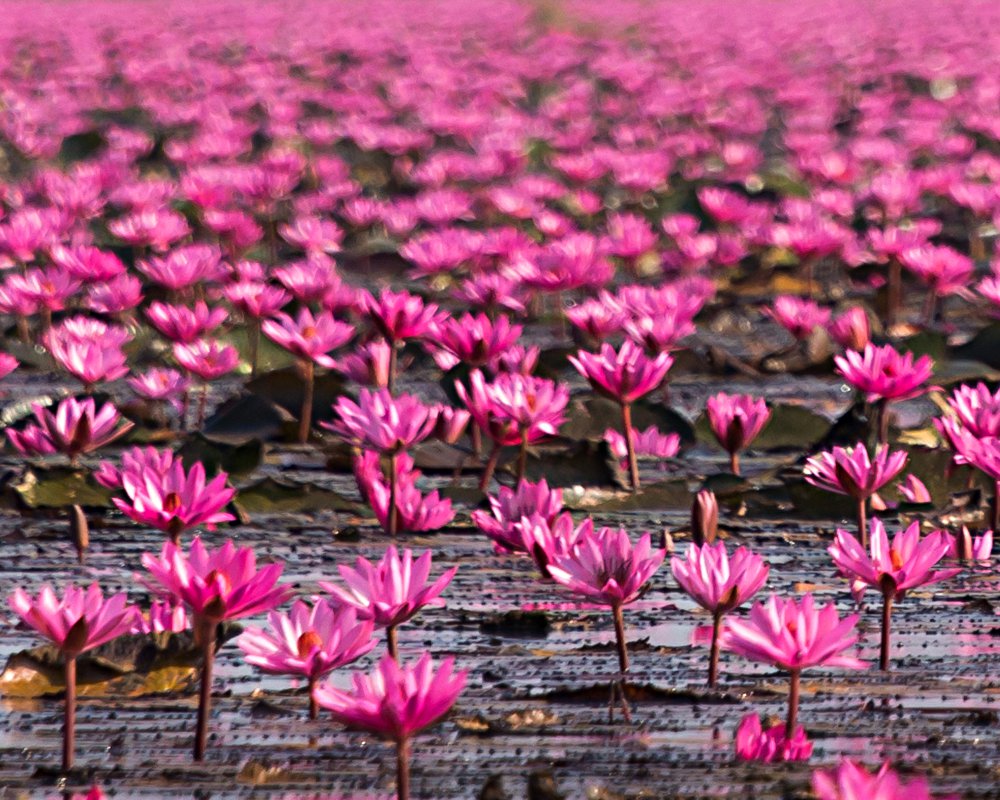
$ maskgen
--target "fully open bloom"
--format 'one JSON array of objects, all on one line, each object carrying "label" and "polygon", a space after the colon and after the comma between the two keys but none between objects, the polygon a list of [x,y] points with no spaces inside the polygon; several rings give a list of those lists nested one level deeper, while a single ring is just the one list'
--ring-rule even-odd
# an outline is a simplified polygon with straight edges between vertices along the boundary
[{"label": "fully open bloom", "polygon": [[772,305],[764,309],[765,313],[771,317],[789,332],[795,339],[802,340],[808,338],[817,327],[825,326],[829,322],[831,314],[830,310],[820,306],[814,301],[789,295],[782,295],[774,298]]},{"label": "fully open bloom", "polygon": [[282,313],[276,314],[274,319],[267,319],[262,323],[261,330],[267,337],[300,359],[313,362],[328,368],[336,367],[336,361],[327,353],[340,347],[350,340],[354,332],[353,327],[349,324],[336,320],[330,312],[321,312],[314,314],[306,307],[301,307],[296,318]]},{"label": "fully open bloom", "polygon": [[173,460],[164,470],[159,462],[139,465],[131,469],[127,468],[123,458],[122,485],[126,498],[111,498],[118,509],[135,521],[165,531],[176,544],[183,532],[199,525],[214,529],[216,524],[233,520],[233,515],[223,511],[235,494],[235,490],[227,485],[229,476],[223,471],[207,482],[204,466],[198,461],[187,472],[179,459]]},{"label": "fully open bloom", "polygon": [[415,532],[436,530],[448,524],[455,515],[450,499],[441,497],[437,490],[422,495],[416,484],[422,473],[414,468],[412,458],[405,451],[390,456],[389,460],[395,463],[394,474],[391,466],[389,479],[384,474],[378,453],[366,449],[354,462],[354,473],[361,494],[372,507],[374,514],[385,531],[391,535],[401,532]]},{"label": "fully open bloom", "polygon": [[287,613],[271,611],[268,616],[269,630],[250,626],[238,638],[237,643],[244,653],[247,662],[268,673],[298,675],[307,679],[310,693],[310,717],[315,720],[317,711],[312,692],[317,680],[336,668],[355,661],[374,648],[376,641],[372,638],[373,624],[371,620],[359,620],[353,608],[335,609],[326,600],[320,599],[311,605],[298,599]]},{"label": "fully open bloom", "polygon": [[936,564],[948,554],[952,541],[944,531],[936,531],[921,539],[920,524],[917,520],[906,529],[896,534],[891,544],[881,520],[873,519],[871,525],[871,555],[866,554],[863,545],[847,531],[838,530],[834,542],[828,549],[840,574],[852,580],[852,593],[858,602],[868,587],[881,591],[883,603],[880,667],[884,671],[889,669],[889,647],[891,614],[894,603],[903,598],[909,589],[947,579],[959,573],[958,567],[935,571]]},{"label": "fully open bloom", "polygon": [[432,554],[428,549],[415,560],[412,550],[404,549],[401,556],[394,546],[389,546],[381,560],[374,564],[363,557],[358,557],[353,568],[345,565],[339,565],[338,570],[346,588],[332,582],[320,581],[320,588],[330,594],[333,607],[353,608],[360,620],[371,620],[375,626],[386,628],[390,653],[396,654],[395,628],[411,618],[423,607],[442,607],[445,603],[440,596],[457,572],[457,567],[449,568],[433,582],[429,582]]},{"label": "fully open bloom", "polygon": [[216,340],[202,338],[189,343],[176,342],[173,346],[173,355],[177,362],[187,371],[196,375],[206,382],[210,382],[235,369],[239,362],[239,354],[235,347]]},{"label": "fully open bloom", "polygon": [[416,396],[405,394],[394,396],[386,389],[371,390],[364,388],[360,390],[358,403],[343,394],[333,407],[338,419],[323,426],[335,432],[346,441],[363,449],[374,450],[384,453],[397,453],[415,445],[434,433],[438,413],[434,407],[426,405]]},{"label": "fully open bloom", "polygon": [[226,309],[221,307],[210,308],[204,301],[199,301],[192,307],[164,303],[155,301],[146,309],[146,315],[153,327],[163,336],[173,342],[191,342],[216,328],[226,320],[228,313]]},{"label": "fully open bloom", "polygon": [[888,344],[880,347],[869,343],[862,352],[850,350],[833,358],[838,371],[854,388],[866,394],[869,402],[884,400],[903,400],[918,396],[924,391],[924,385],[933,373],[933,360],[925,355],[915,359],[912,353],[901,354]]},{"label": "fully open bloom", "polygon": [[680,587],[701,606],[713,615],[711,650],[708,685],[713,688],[717,682],[719,648],[723,616],[743,603],[759,591],[768,578],[769,568],[762,558],[743,547],[737,548],[730,557],[724,542],[720,541],[713,544],[689,544],[684,560],[676,556],[671,559],[671,570]]}]

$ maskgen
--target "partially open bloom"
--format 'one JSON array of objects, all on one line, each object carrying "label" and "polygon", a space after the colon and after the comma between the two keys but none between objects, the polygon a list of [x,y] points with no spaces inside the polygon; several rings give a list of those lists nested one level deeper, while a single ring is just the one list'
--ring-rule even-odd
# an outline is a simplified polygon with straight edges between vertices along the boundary
[{"label": "partially open bloom", "polygon": [[796,340],[802,340],[808,338],[816,328],[827,325],[831,316],[830,310],[821,307],[815,301],[788,295],[783,295],[775,297],[772,305],[764,309],[765,313],[771,317],[789,332]]},{"label": "partially open bloom", "polygon": [[807,739],[804,729],[800,725],[791,738],[786,738],[784,725],[771,725],[766,729],[762,728],[759,715],[751,713],[743,717],[735,735],[735,748],[737,758],[744,761],[753,761],[765,763],[799,761],[806,761],[812,756],[813,744]]},{"label": "partially open bloom", "polygon": [[374,733],[399,744],[406,742],[410,737],[438,721],[449,711],[464,687],[466,678],[466,671],[453,672],[453,658],[445,659],[435,673],[430,653],[426,653],[413,665],[401,665],[389,656],[384,656],[370,676],[355,672],[351,691],[345,691],[328,684],[321,684],[315,688],[315,696],[319,705],[330,711],[337,720],[349,727]]},{"label": "partially open bloom", "polygon": [[144,635],[166,633],[177,633],[190,629],[190,621],[183,605],[177,602],[154,600],[151,604],[149,612],[140,614],[130,629],[130,633]]},{"label": "partially open bloom", "polygon": [[828,330],[832,338],[845,349],[861,351],[869,344],[871,336],[871,327],[867,312],[859,306],[852,306],[837,317],[829,326]]},{"label": "partially open bloom", "polygon": [[219,307],[211,308],[203,301],[199,301],[192,307],[164,303],[156,301],[150,304],[146,311],[146,315],[153,327],[163,336],[173,342],[191,342],[222,324],[228,316],[227,309]]},{"label": "partially open bloom", "polygon": [[127,379],[128,385],[138,396],[150,401],[167,401],[179,412],[182,406],[181,396],[190,388],[190,380],[176,369],[153,367],[143,374],[134,376]]},{"label": "partially open bloom", "polygon": [[[812,787],[819,800],[933,800],[926,779],[918,778],[905,783],[892,769],[887,761],[876,773],[869,773],[863,766],[848,759],[843,759],[834,770],[816,770],[812,776]],[[949,795],[938,800],[959,800],[957,795]]]},{"label": "partially open bloom", "polygon": [[354,332],[353,327],[349,324],[336,320],[330,312],[326,311],[313,314],[308,308],[303,306],[295,318],[283,313],[277,314],[274,319],[267,319],[262,323],[261,332],[280,346],[302,360],[311,361],[328,368],[336,367],[336,361],[327,353],[340,347],[350,340]]},{"label": "partially open bloom", "polygon": [[757,436],[770,419],[771,413],[763,399],[755,399],[748,395],[731,395],[721,392],[707,399],[707,413],[712,431],[720,445],[730,454],[731,470],[734,474],[739,474],[738,454],[748,446]]},{"label": "partially open bloom", "polygon": [[384,340],[378,339],[356,347],[353,351],[335,361],[332,368],[341,373],[350,380],[363,386],[369,386],[377,388],[383,388],[388,386],[392,352],[393,346]]},{"label": "partially open bloom", "polygon": [[99,382],[116,380],[128,373],[125,353],[120,348],[131,337],[124,329],[95,320],[77,317],[65,320],[58,325],[54,325],[45,335],[44,342],[59,365],[83,383],[85,387],[90,387]]},{"label": "partially open bloom", "polygon": [[363,294],[363,310],[378,332],[390,343],[422,338],[439,324],[441,317],[438,307],[433,304],[427,304],[418,296],[403,292],[382,291],[376,296],[367,293]]},{"label": "partially open bloom", "polygon": [[551,524],[563,508],[561,489],[551,489],[543,478],[537,484],[524,480],[519,481],[514,490],[501,486],[497,496],[492,495],[488,497],[491,509],[490,513],[477,509],[472,512],[472,521],[493,541],[496,552],[527,552],[518,525],[522,519],[536,514]]},{"label": "partially open bloom", "polygon": [[542,578],[550,578],[549,565],[569,555],[579,538],[585,534],[589,535],[593,534],[593,520],[588,517],[577,526],[569,512],[561,512],[550,518],[536,512],[523,516],[515,525],[515,535],[520,541],[522,548],[534,562]]},{"label": "partially open bloom", "polygon": [[233,515],[222,511],[235,495],[235,489],[227,487],[228,475],[220,471],[212,480],[207,482],[204,466],[199,462],[186,471],[182,462],[178,459],[172,461],[164,472],[157,464],[128,469],[123,467],[121,474],[122,486],[127,498],[111,498],[116,507],[136,522],[154,527],[167,533],[176,543],[183,532],[199,525],[213,529],[217,523],[234,520]]},{"label": "partially open bloom", "polygon": [[630,340],[626,340],[617,351],[609,344],[602,345],[599,355],[580,350],[576,356],[569,356],[568,360],[591,384],[598,392],[620,403],[631,403],[652,391],[660,385],[673,363],[673,358],[665,352],[653,357],[647,356],[643,349]]},{"label": "partially open bloom", "polygon": [[372,507],[374,514],[385,531],[391,535],[402,532],[416,532],[436,530],[445,526],[453,519],[455,514],[450,499],[442,498],[436,489],[425,495],[417,488],[416,483],[422,473],[414,468],[412,459],[405,451],[389,455],[390,460],[395,459],[395,480],[387,479],[383,472],[378,452],[366,450],[355,460],[354,469],[355,477],[362,495]]},{"label": "partially open bloom", "polygon": [[901,354],[888,344],[880,347],[869,343],[862,352],[850,351],[833,358],[838,371],[854,388],[865,393],[869,402],[881,400],[901,400],[916,397],[924,391],[923,386],[933,373],[933,360],[925,355],[915,360],[912,353]]},{"label": "partially open bloom", "polygon": [[830,451],[825,451],[809,458],[802,473],[809,483],[831,492],[847,495],[855,499],[868,498],[898,475],[905,466],[908,457],[905,451],[891,452],[887,445],[881,445],[876,449],[874,457],[870,456],[867,448],[862,443],[850,448],[835,447]]},{"label": "partially open bloom", "polygon": [[506,316],[499,316],[495,321],[482,312],[476,315],[465,314],[458,318],[449,317],[436,325],[433,336],[426,342],[439,368],[446,371],[461,363],[469,367],[482,367],[488,365],[515,344],[522,331],[522,325],[512,325]]},{"label": "partially open bloom", "polygon": [[713,544],[689,544],[685,560],[675,556],[671,561],[671,570],[680,587],[701,606],[712,614],[713,618],[708,686],[714,687],[717,681],[720,638],[723,616],[743,603],[757,593],[767,580],[769,568],[762,558],[743,547],[737,548],[731,556],[727,553],[725,543],[720,541]]},{"label": "partially open bloom", "polygon": [[21,588],[16,589],[9,598],[9,606],[23,621],[46,638],[67,655],[75,656],[99,646],[128,632],[139,613],[136,607],[127,605],[126,595],[122,592],[105,598],[97,583],[93,583],[86,590],[69,584],[60,599],[49,585],[43,585],[36,599],[32,598]]},{"label": "partially open bloom", "polygon": [[963,526],[958,534],[947,534],[949,541],[948,557],[964,561],[975,561],[983,563],[987,563],[991,560],[994,537],[993,531],[987,530],[980,536],[973,537],[968,527]]},{"label": "partially open bloom", "polygon": [[912,474],[907,474],[898,486],[898,490],[907,502],[915,504],[926,504],[932,502],[932,498],[925,484],[916,476]]},{"label": "partially open bloom", "polygon": [[54,413],[38,404],[33,404],[32,408],[37,424],[28,424],[21,432],[9,427],[6,432],[11,444],[22,454],[43,454],[61,453],[72,459],[100,448],[124,435],[135,426],[133,422],[123,419],[113,404],[105,403],[98,412],[93,398],[82,399],[68,398],[59,403]]},{"label": "partially open bloom", "polygon": [[974,387],[966,385],[958,386],[947,399],[948,405],[955,415],[959,423],[976,438],[993,437],[1000,437],[1000,389],[992,393],[985,383],[981,382]]}]

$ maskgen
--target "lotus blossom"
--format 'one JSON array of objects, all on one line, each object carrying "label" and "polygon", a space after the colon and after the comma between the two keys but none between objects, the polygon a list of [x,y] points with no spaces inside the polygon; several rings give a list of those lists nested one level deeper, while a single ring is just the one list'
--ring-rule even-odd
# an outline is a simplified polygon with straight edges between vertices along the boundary
[{"label": "lotus blossom", "polygon": [[456,392],[469,411],[475,424],[489,435],[495,445],[480,482],[481,489],[488,486],[503,446],[520,445],[518,479],[523,478],[528,446],[546,436],[555,435],[564,419],[564,411],[570,396],[566,387],[544,379],[512,373],[502,373],[488,384],[481,371],[475,370],[470,374],[468,390],[461,382],[456,382]]},{"label": "lotus blossom", "polygon": [[443,319],[438,308],[435,304],[425,304],[420,297],[404,292],[383,291],[376,297],[365,292],[362,298],[362,310],[375,328],[392,347],[388,386],[391,393],[394,389],[396,373],[396,356],[399,344],[404,341],[423,338],[436,329]]},{"label": "lotus blossom", "polygon": [[643,534],[634,547],[627,532],[623,529],[602,528],[597,530],[588,528],[580,531],[572,545],[566,553],[555,553],[547,568],[548,574],[555,582],[574,594],[610,607],[614,621],[621,677],[619,681],[623,711],[627,721],[630,717],[625,692],[624,677],[629,668],[629,664],[624,625],[623,608],[638,599],[645,590],[650,580],[665,558],[666,550],[653,550],[649,533]]},{"label": "lotus blossom", "polygon": [[528,552],[518,527],[522,519],[538,514],[547,524],[552,524],[563,509],[562,490],[555,488],[551,489],[543,478],[537,484],[524,480],[519,481],[514,490],[501,486],[497,495],[489,495],[490,513],[477,509],[472,512],[472,519],[479,529],[493,541],[496,552]]},{"label": "lotus blossom", "polygon": [[122,346],[130,337],[126,330],[99,321],[82,318],[71,318],[52,328],[44,335],[44,343],[49,349],[54,360],[64,369],[79,380],[88,393],[96,383],[117,380],[129,372]]},{"label": "lotus blossom", "polygon": [[116,407],[110,403],[106,403],[97,410],[95,401],[91,398],[78,399],[68,398],[61,401],[54,412],[36,403],[31,405],[37,424],[29,424],[19,432],[9,427],[6,431],[8,439],[18,452],[26,455],[65,454],[74,464],[82,454],[93,452],[128,433],[135,424],[122,418]]},{"label": "lotus blossom", "polygon": [[890,345],[877,346],[869,343],[861,352],[850,350],[834,359],[838,371],[857,391],[864,392],[869,403],[879,403],[878,435],[880,443],[886,443],[888,435],[887,406],[889,402],[915,397],[925,391],[923,387],[933,372],[933,360],[925,355],[915,360],[912,353],[901,354]]},{"label": "lotus blossom", "polygon": [[355,672],[351,691],[345,691],[326,684],[319,684],[314,691],[316,702],[333,714],[334,718],[349,727],[371,732],[393,741],[397,749],[397,776],[396,789],[398,800],[409,800],[409,740],[417,733],[440,720],[454,704],[465,685],[467,672],[453,670],[453,659],[445,659],[435,673],[429,652],[425,653],[414,665],[401,665],[391,656],[384,656],[370,676]]},{"label": "lotus blossom", "polygon": [[426,344],[440,369],[447,371],[461,363],[469,367],[483,367],[493,362],[496,358],[515,344],[522,331],[522,326],[511,324],[507,317],[501,316],[492,321],[485,313],[475,315],[465,314],[458,318],[448,318],[436,325],[432,337]]},{"label": "lotus blossom", "polygon": [[744,547],[737,548],[730,557],[723,541],[712,544],[689,544],[684,560],[676,556],[671,559],[671,570],[680,587],[703,608],[713,615],[712,639],[708,685],[713,688],[717,684],[719,645],[724,615],[747,601],[762,588],[769,574],[769,568],[762,558]]},{"label": "lotus blossom", "polygon": [[62,768],[64,772],[73,768],[75,747],[76,667],[78,656],[129,632],[139,613],[135,606],[128,606],[124,592],[105,598],[98,584],[93,583],[86,590],[70,585],[65,588],[62,599],[57,596],[49,585],[44,585],[35,599],[19,587],[9,597],[9,606],[24,622],[54,644],[63,656],[65,685]]},{"label": "lotus blossom", "polygon": [[622,420],[628,457],[632,492],[639,489],[639,473],[631,415],[632,403],[657,388],[664,379],[674,360],[668,353],[661,353],[650,359],[635,342],[628,340],[617,351],[608,344],[603,345],[598,355],[580,351],[575,356],[569,356],[568,360],[591,384],[598,392],[618,402],[622,409]]},{"label": "lotus blossom", "polygon": [[150,401],[167,402],[180,414],[183,404],[181,398],[190,388],[190,380],[176,369],[154,367],[142,374],[133,376],[127,379],[128,385],[138,396]]},{"label": "lotus blossom", "polygon": [[211,697],[211,688],[217,626],[220,622],[254,615],[273,608],[286,600],[290,592],[289,587],[277,583],[284,566],[280,563],[270,564],[258,570],[252,548],[238,548],[229,540],[220,548],[207,550],[199,537],[195,537],[186,555],[173,541],[165,541],[159,557],[143,552],[141,562],[150,575],[145,584],[164,599],[177,599],[184,604],[194,619],[196,638],[202,649],[201,689],[194,750],[194,761],[203,761],[206,749]]},{"label": "lotus blossom", "polygon": [[886,444],[878,445],[873,458],[863,444],[849,448],[834,447],[831,451],[825,451],[808,458],[802,474],[809,483],[827,491],[850,496],[857,505],[858,529],[863,546],[867,546],[867,515],[866,506],[869,498],[901,472],[909,459],[905,451],[891,452]]},{"label": "lotus blossom", "polygon": [[1000,389],[992,393],[985,383],[980,382],[974,387],[964,385],[957,387],[947,399],[948,406],[954,413],[959,423],[976,438],[1000,437]]},{"label": "lotus blossom", "polygon": [[739,453],[752,443],[770,419],[771,413],[763,399],[755,399],[748,395],[730,395],[721,392],[707,399],[707,414],[712,431],[719,443],[730,455],[730,472],[739,476]]},{"label": "lotus blossom", "polygon": [[790,673],[791,682],[785,738],[790,741],[795,737],[801,670],[822,665],[862,670],[867,664],[843,653],[857,642],[856,626],[858,615],[850,615],[840,620],[833,604],[816,610],[812,594],[805,594],[800,603],[773,595],[764,603],[756,603],[752,608],[748,620],[728,620],[722,631],[721,647],[751,660],[771,664]]},{"label": "lotus blossom", "polygon": [[157,468],[125,469],[122,473],[122,487],[127,499],[111,498],[116,507],[136,522],[154,527],[168,534],[174,543],[178,543],[183,532],[199,525],[213,529],[218,523],[234,520],[235,516],[223,511],[235,495],[235,489],[228,487],[229,474],[221,471],[207,483],[204,466],[198,461],[187,472],[181,460],[174,460],[164,472]]},{"label": "lotus blossom", "polygon": [[363,451],[354,464],[354,473],[361,494],[371,506],[378,521],[387,533],[433,531],[446,525],[456,516],[450,500],[441,498],[437,490],[424,495],[417,489],[416,484],[422,473],[413,467],[413,460],[408,454],[401,452],[395,455],[396,472],[394,481],[387,480],[379,460],[379,454],[373,451]]},{"label": "lotus blossom", "polygon": [[854,536],[839,528],[834,543],[828,549],[840,574],[852,580],[852,594],[858,603],[868,587],[879,590],[883,597],[882,629],[880,667],[884,672],[889,669],[889,650],[891,615],[894,603],[903,598],[909,589],[945,580],[959,573],[961,569],[934,570],[937,563],[948,554],[951,543],[949,535],[939,530],[921,539],[919,522],[914,522],[906,529],[897,533],[890,545],[884,526],[879,518],[871,521],[871,556],[866,555],[864,546]]},{"label": "lotus blossom", "polygon": [[826,326],[831,316],[830,310],[821,307],[815,301],[788,295],[781,295],[774,298],[772,305],[764,309],[764,313],[772,318],[783,327],[797,340],[803,340],[808,338],[816,328]]},{"label": "lotus blossom", "polygon": [[[834,770],[816,770],[812,776],[812,787],[819,800],[933,800],[926,779],[918,778],[905,783],[892,769],[887,761],[876,773],[869,773],[862,765],[844,758]],[[958,795],[949,795],[938,800],[959,800]]]},{"label": "lotus blossom", "polygon": [[812,756],[813,744],[807,738],[803,727],[799,726],[791,738],[785,737],[785,725],[773,725],[766,729],[762,728],[759,715],[751,713],[744,716],[736,732],[735,739],[735,747],[737,758],[741,760],[766,763],[779,762],[802,761],[808,760]]},{"label": "lotus blossom", "polygon": [[963,561],[976,561],[982,563],[987,563],[991,560],[994,536],[993,531],[987,530],[980,536],[973,537],[968,527],[963,526],[958,534],[946,534],[949,541],[947,556]]},{"label": "lotus blossom", "polygon": [[249,626],[238,638],[237,643],[244,653],[247,662],[268,673],[298,675],[307,678],[310,698],[310,719],[316,720],[318,711],[314,690],[319,679],[339,667],[353,662],[374,648],[375,642],[372,637],[373,623],[369,620],[359,620],[355,611],[350,608],[336,610],[327,601],[320,599],[311,605],[299,599],[294,603],[289,613],[271,611],[268,616],[269,630]]},{"label": "lotus blossom", "polygon": [[[648,428],[634,434],[634,446],[637,459],[647,459],[662,460],[672,458],[680,451],[680,436],[674,433],[663,434],[653,425]],[[604,431],[603,439],[608,445],[612,455],[618,459],[623,469],[628,469],[628,451],[626,437],[614,429],[610,428]]]},{"label": "lotus blossom", "polygon": [[189,629],[191,625],[189,618],[183,605],[176,602],[154,600],[151,604],[149,611],[140,615],[133,624],[130,633],[144,635],[167,633],[173,634],[182,632]]},{"label": "lotus blossom", "polygon": [[446,603],[439,597],[457,572],[457,567],[450,568],[432,583],[428,582],[431,566],[432,552],[427,550],[415,559],[412,550],[404,549],[401,556],[391,544],[381,560],[374,564],[363,557],[358,556],[354,568],[340,564],[338,570],[346,588],[332,582],[320,581],[320,588],[331,596],[330,601],[334,607],[356,610],[358,620],[369,620],[377,627],[386,629],[388,653],[395,659],[398,653],[396,633],[397,627],[412,618],[423,607],[443,607]]},{"label": "lotus blossom", "polygon": [[147,319],[159,333],[172,342],[191,342],[216,328],[226,320],[228,314],[225,308],[211,308],[203,301],[199,301],[192,307],[156,302],[151,303],[146,310]]},{"label": "lotus blossom", "polygon": [[[376,388],[386,388],[388,383],[392,346],[384,340],[376,340],[355,348],[353,352],[335,360],[333,368],[355,383]],[[406,367],[405,360],[402,367]]]},{"label": "lotus blossom", "polygon": [[869,345],[871,337],[871,326],[867,312],[859,306],[852,306],[834,319],[828,329],[831,336],[838,344],[848,350],[862,351]]}]

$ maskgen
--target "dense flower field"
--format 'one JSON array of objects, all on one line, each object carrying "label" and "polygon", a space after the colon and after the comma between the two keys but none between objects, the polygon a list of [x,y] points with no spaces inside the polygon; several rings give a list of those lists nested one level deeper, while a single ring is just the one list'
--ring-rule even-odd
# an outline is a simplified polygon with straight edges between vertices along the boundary
[{"label": "dense flower field", "polygon": [[0,785],[33,795],[206,796],[501,798],[777,797],[858,800],[1000,797],[993,533],[1000,521],[1000,9],[990,2],[548,2],[69,2],[0,2],[0,372],[2,584],[9,608],[0,624]]}]

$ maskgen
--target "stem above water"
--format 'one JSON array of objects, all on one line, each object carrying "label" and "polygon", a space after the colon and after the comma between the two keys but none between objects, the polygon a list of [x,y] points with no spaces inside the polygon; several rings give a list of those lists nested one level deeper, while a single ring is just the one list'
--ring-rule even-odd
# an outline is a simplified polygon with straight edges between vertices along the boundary
[{"label": "stem above water", "polygon": [[857,510],[858,527],[859,539],[863,548],[867,550],[868,544],[868,533],[866,507],[866,498],[858,499]]},{"label": "stem above water", "polygon": [[389,625],[386,629],[386,639],[388,655],[398,662],[398,633],[396,625]]},{"label": "stem above water", "polygon": [[800,670],[792,670],[790,673],[790,686],[787,717],[785,732],[786,739],[790,740],[794,736],[796,725],[800,693]]},{"label": "stem above water", "polygon": [[75,655],[64,654],[65,697],[64,714],[63,737],[62,770],[66,772],[72,769],[74,764],[75,746],[76,691],[77,682],[76,677],[77,660]]},{"label": "stem above water", "polygon": [[202,665],[196,733],[194,749],[194,761],[199,762],[204,760],[207,747],[208,725],[211,709],[211,699],[216,631],[216,624],[210,620],[199,620],[196,624],[201,625]]},{"label": "stem above water", "polygon": [[485,491],[490,483],[500,456],[501,446],[498,442],[494,442],[494,445],[484,469],[479,486],[480,490]]},{"label": "stem above water", "polygon": [[315,366],[313,361],[309,360],[301,361],[304,386],[303,400],[300,415],[298,434],[298,443],[303,444],[308,443],[309,433],[311,428],[315,378]]},{"label": "stem above water", "polygon": [[635,492],[639,489],[640,483],[637,456],[635,449],[634,433],[632,424],[631,407],[630,403],[622,403],[622,418],[629,466],[631,491]]},{"label": "stem above water", "polygon": [[881,642],[880,651],[880,670],[884,672],[889,671],[890,665],[890,658],[889,653],[891,633],[891,617],[895,594],[894,592],[884,593],[882,616]]},{"label": "stem above water", "polygon": [[397,487],[398,477],[398,452],[392,452],[389,456],[389,502],[387,522],[387,532],[390,536],[394,536],[398,531]]},{"label": "stem above water", "polygon": [[713,630],[710,657],[710,662],[708,684],[708,688],[715,688],[718,681],[720,642],[723,614],[717,611],[714,615],[713,622]]},{"label": "stem above water", "polygon": [[397,742],[397,800],[409,800],[410,791],[409,757],[410,753],[410,745],[408,737]]}]

